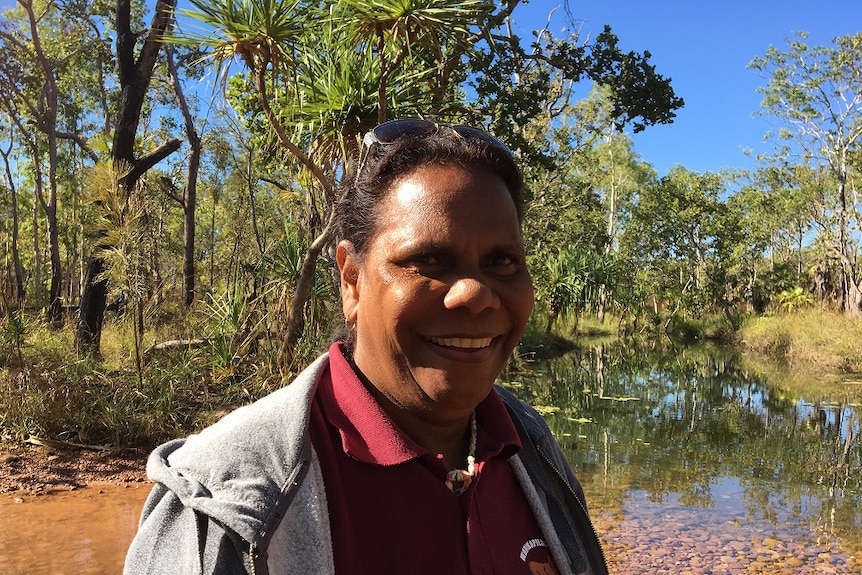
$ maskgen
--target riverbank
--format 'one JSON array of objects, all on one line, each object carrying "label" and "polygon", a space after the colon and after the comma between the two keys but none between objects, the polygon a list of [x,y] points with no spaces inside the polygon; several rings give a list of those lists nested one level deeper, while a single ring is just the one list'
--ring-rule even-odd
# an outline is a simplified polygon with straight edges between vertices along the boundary
[{"label": "riverbank", "polygon": [[148,453],[143,450],[125,450],[121,452],[100,451],[74,448],[58,449],[0,439],[0,494],[13,494],[42,495],[79,489],[104,483],[127,484],[146,482],[145,464]]},{"label": "riverbank", "polygon": [[740,348],[748,353],[755,354],[762,358],[781,361],[792,367],[804,367],[806,371],[827,376],[834,380],[851,379],[862,379],[862,321],[846,315],[815,308],[794,312],[752,318],[743,325],[737,335]]}]

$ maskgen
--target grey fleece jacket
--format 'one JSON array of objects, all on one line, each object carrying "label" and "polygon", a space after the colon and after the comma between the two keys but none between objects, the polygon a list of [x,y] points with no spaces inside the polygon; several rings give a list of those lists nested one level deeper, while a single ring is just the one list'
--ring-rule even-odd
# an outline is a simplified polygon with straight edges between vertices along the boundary
[{"label": "grey fleece jacket", "polygon": [[[319,464],[308,434],[310,407],[321,375],[328,365],[328,354],[324,354],[303,371],[292,383],[254,403],[234,411],[199,434],[166,443],[152,452],[147,465],[148,476],[157,483],[146,501],[137,534],[127,554],[124,574],[331,575],[335,572],[324,484]],[[605,559],[585,508],[583,492],[541,415],[500,387],[495,390],[501,395],[520,433],[524,448],[509,460],[534,512],[561,574],[607,574]]]}]

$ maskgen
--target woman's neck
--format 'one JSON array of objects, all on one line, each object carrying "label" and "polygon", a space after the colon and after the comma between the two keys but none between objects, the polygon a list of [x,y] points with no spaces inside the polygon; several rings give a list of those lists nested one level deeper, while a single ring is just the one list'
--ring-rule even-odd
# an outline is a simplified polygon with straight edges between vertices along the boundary
[{"label": "woman's neck", "polygon": [[378,403],[398,427],[403,432],[420,446],[435,454],[442,454],[448,468],[452,469],[465,467],[469,449],[471,413],[467,413],[462,416],[449,419],[430,417],[424,413],[416,414],[397,405],[372,385],[369,390]]}]

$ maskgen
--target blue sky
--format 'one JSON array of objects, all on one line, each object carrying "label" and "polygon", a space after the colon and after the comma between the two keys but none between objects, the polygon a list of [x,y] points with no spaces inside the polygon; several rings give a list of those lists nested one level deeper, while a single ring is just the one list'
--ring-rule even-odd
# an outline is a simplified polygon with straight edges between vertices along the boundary
[{"label": "blue sky", "polygon": [[[568,0],[573,17],[583,20],[581,37],[594,36],[608,23],[617,35],[623,50],[650,51],[656,70],[665,77],[671,77],[675,92],[687,102],[672,125],[650,127],[634,137],[636,151],[663,176],[675,163],[696,171],[717,171],[725,167],[752,167],[753,163],[741,150],[768,151],[773,146],[763,143],[763,134],[775,128],[775,123],[752,115],[760,108],[761,96],[755,90],[766,83],[756,72],[745,68],[752,58],[764,55],[770,45],[786,49],[785,39],[795,31],[809,31],[809,45],[830,45],[832,38],[862,31],[862,1],[858,0],[663,0]],[[516,9],[515,18],[525,36],[534,28],[543,26],[551,9],[562,4],[564,0],[534,0]],[[566,24],[564,10],[560,7],[549,29],[559,35]]]},{"label": "blue sky", "polygon": [[[761,96],[755,90],[766,82],[755,71],[745,68],[751,59],[764,54],[770,45],[786,48],[785,39],[795,31],[807,31],[810,45],[829,45],[834,37],[862,31],[862,0],[568,0],[571,16],[581,20],[581,38],[594,37],[608,23],[618,36],[622,50],[649,51],[659,74],[671,78],[675,92],[687,102],[672,124],[648,127],[646,131],[633,136],[637,152],[663,176],[675,163],[696,171],[716,171],[726,167],[751,168],[755,162],[742,151],[768,152],[772,146],[763,142],[763,135],[776,127],[768,119],[752,116],[760,107]],[[562,0],[532,0],[515,8],[516,32],[529,39],[532,29],[543,27],[551,10],[558,8],[549,28],[560,36],[567,23]],[[14,5],[14,0],[0,0],[2,10]]]}]

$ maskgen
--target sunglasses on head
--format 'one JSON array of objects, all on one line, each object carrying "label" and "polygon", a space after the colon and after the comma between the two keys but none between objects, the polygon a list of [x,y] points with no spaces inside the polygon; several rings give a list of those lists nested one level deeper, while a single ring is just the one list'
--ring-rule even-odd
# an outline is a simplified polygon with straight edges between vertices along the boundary
[{"label": "sunglasses on head", "polygon": [[511,156],[512,152],[501,140],[479,129],[463,125],[443,126],[427,120],[419,119],[403,119],[390,121],[380,124],[365,134],[363,142],[368,149],[374,144],[387,145],[393,144],[400,138],[404,136],[421,137],[434,135],[442,128],[448,128],[465,138],[484,141],[505,152]]}]

